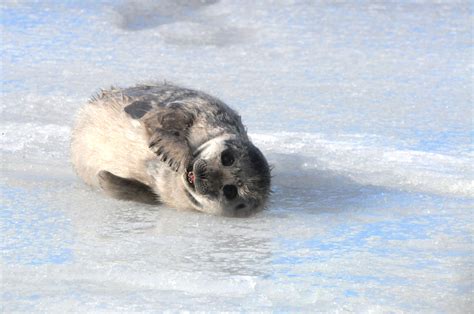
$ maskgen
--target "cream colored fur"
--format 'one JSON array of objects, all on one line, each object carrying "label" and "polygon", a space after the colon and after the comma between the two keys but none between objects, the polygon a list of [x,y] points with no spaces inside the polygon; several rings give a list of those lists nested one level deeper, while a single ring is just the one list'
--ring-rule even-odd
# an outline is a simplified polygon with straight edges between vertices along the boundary
[{"label": "cream colored fur", "polygon": [[142,124],[135,120],[130,119],[123,110],[124,103],[118,100],[112,102],[110,98],[105,101],[100,99],[89,103],[81,109],[77,117],[76,124],[72,136],[71,148],[72,162],[77,173],[86,183],[95,187],[100,187],[97,177],[98,171],[105,170],[123,178],[134,178],[152,187],[153,181],[146,171],[147,161],[156,159],[156,155],[148,149],[148,136]]}]

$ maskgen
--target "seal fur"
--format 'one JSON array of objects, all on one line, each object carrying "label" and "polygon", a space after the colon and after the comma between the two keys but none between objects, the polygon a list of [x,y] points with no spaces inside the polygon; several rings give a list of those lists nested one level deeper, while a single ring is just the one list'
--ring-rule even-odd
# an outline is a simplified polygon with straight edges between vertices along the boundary
[{"label": "seal fur", "polygon": [[71,141],[71,159],[77,174],[89,185],[100,188],[109,195],[116,198],[154,204],[161,203],[180,209],[193,209],[213,214],[232,216],[247,216],[264,208],[270,192],[270,169],[264,156],[250,141],[239,115],[219,99],[202,92],[169,84],[152,84],[120,89],[113,88],[103,91],[82,108],[78,114]]}]

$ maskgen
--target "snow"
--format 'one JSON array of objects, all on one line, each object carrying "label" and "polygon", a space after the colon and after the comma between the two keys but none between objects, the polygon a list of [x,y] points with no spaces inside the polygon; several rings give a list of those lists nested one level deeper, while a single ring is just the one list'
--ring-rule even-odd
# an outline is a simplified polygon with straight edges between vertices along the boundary
[{"label": "snow", "polygon": [[[150,312],[168,310],[213,311],[341,312],[469,312],[473,307],[473,258],[472,49],[471,3],[460,1],[399,1],[394,3],[301,1],[138,1],[1,1],[1,109],[2,199],[0,215],[1,251],[1,312]],[[75,112],[100,88],[164,80],[213,93],[240,112],[251,137],[273,166],[273,193],[269,210],[250,218],[234,219],[112,200],[82,184],[69,163],[69,139]]]}]

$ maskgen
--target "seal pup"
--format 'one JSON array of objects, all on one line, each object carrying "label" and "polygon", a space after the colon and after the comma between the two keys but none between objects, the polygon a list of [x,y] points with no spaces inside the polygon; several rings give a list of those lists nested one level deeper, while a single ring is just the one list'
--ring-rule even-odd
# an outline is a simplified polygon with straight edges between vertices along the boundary
[{"label": "seal pup", "polygon": [[192,209],[212,214],[230,216],[247,216],[264,208],[270,192],[270,168],[262,153],[249,139],[239,115],[219,99],[202,92],[166,83],[162,84],[143,85],[122,89],[113,88],[103,91],[93,98],[80,110],[72,133],[71,150],[71,159],[76,172],[89,185],[100,188],[107,194],[115,198],[153,204],[161,203],[179,209]]}]

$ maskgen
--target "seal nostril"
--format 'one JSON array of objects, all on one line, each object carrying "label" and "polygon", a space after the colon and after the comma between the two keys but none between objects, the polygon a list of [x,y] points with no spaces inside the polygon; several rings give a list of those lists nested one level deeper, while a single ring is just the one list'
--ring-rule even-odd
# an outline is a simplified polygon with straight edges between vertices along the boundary
[{"label": "seal nostril", "polygon": [[236,186],[232,185],[225,185],[223,188],[223,192],[226,198],[229,199],[234,199],[237,195],[238,192]]},{"label": "seal nostril", "polygon": [[245,208],[247,206],[244,204],[240,204],[236,206],[236,210],[240,210]]}]

